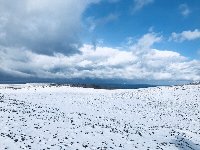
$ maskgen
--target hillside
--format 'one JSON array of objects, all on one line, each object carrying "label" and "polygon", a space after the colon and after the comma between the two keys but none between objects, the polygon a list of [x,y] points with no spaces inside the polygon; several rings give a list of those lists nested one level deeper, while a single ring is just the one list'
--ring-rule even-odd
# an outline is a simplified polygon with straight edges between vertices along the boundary
[{"label": "hillside", "polygon": [[0,85],[0,149],[8,149],[12,150],[27,149],[40,150],[38,149],[69,150],[83,149],[90,150],[102,150],[106,149],[123,150],[137,149],[142,150],[152,150],[156,149],[171,150],[200,150],[200,84],[178,86],[154,87],[144,89],[118,90],[109,90],[86,88],[63,86],[56,86],[45,84],[25,84],[23,85]]}]

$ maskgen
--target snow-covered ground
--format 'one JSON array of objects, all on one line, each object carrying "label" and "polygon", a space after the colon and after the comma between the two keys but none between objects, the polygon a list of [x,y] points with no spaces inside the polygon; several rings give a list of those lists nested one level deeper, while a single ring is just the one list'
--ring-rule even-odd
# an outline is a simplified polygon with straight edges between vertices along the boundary
[{"label": "snow-covered ground", "polygon": [[24,149],[29,149],[38,150],[42,149],[59,150],[102,150],[107,149],[122,150],[132,150],[136,149],[145,150],[153,150],[157,149],[170,150],[200,150],[200,85],[190,85],[167,87],[159,87],[143,89],[127,90],[100,90],[85,88],[79,88],[64,86],[57,86],[29,84],[23,85],[0,85],[0,150],[7,149],[13,150]]}]

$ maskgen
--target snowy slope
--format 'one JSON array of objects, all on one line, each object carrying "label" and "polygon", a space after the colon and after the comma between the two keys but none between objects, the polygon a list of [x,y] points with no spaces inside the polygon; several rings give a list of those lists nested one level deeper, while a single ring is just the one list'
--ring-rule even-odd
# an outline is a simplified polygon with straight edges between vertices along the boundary
[{"label": "snowy slope", "polygon": [[97,150],[111,149],[118,150],[135,150],[133,149],[148,150],[160,149],[167,150],[200,150],[200,85],[190,85],[167,87],[160,87],[143,89],[127,90],[100,90],[79,88],[64,86],[57,86],[29,84],[23,85],[0,85],[0,150],[7,149],[13,150],[24,149],[31,149],[35,150],[44,149],[58,150],[62,149],[71,150]]}]

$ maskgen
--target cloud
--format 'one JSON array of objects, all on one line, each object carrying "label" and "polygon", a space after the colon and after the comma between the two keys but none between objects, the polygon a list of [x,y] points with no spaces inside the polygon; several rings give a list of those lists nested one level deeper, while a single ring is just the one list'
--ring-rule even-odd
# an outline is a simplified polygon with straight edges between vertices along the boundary
[{"label": "cloud", "polygon": [[94,50],[93,45],[87,44],[83,44],[83,46],[79,48],[80,52],[70,56],[58,53],[55,53],[51,56],[44,54],[39,54],[24,48],[21,49],[9,47],[0,47],[0,73],[4,72],[6,74],[11,74],[15,76],[29,77],[50,78],[60,78],[64,79],[69,78],[89,78],[112,79],[120,79],[141,80],[145,81],[150,80],[165,80],[169,81],[184,80],[200,80],[200,61],[196,60],[190,60],[178,53],[171,50],[164,50],[154,49],[154,44],[161,41],[162,37],[154,33],[147,33],[137,40],[137,42],[125,49],[123,47],[119,48],[115,48],[102,46],[98,46]]},{"label": "cloud", "polygon": [[108,0],[109,3],[116,3],[120,1],[121,0]]},{"label": "cloud", "polygon": [[200,48],[198,51],[197,49],[197,53],[200,57]]},{"label": "cloud", "polygon": [[117,20],[119,17],[119,15],[114,13],[111,13],[105,16],[100,18],[89,17],[85,20],[88,22],[89,26],[89,30],[90,32],[94,31],[97,26],[99,26],[104,25]]},{"label": "cloud", "polygon": [[[80,78],[122,79],[139,80],[200,80],[200,64],[199,60],[191,60],[172,50],[164,50],[154,49],[154,44],[159,43],[164,38],[155,33],[148,33],[136,40],[131,37],[127,39],[128,45],[120,48],[102,46],[102,40],[99,40],[98,44],[82,44],[79,35],[82,30],[82,15],[85,10],[90,4],[98,2],[100,0],[51,0],[50,4],[48,0],[20,0],[16,1],[8,0],[0,0],[0,77],[6,79],[7,76],[27,78],[59,78],[63,79]],[[118,14],[111,13],[106,16],[101,18],[89,17],[88,21],[91,31],[95,30],[96,26],[104,25],[118,19]],[[200,31],[196,29],[193,31],[184,31],[181,33],[172,33],[171,39],[177,41],[192,40],[200,38]],[[153,3],[153,0],[134,0],[134,11],[138,11],[148,4]],[[109,2],[118,2],[112,0]]]},{"label": "cloud", "polygon": [[179,10],[182,16],[187,17],[191,12],[187,4],[180,4],[179,6]]},{"label": "cloud", "polygon": [[0,23],[1,21],[0,30],[0,45],[3,46],[21,48],[19,47],[24,47],[38,53],[47,54],[53,54],[54,52],[58,52],[63,53],[68,55],[80,51],[77,49],[81,46],[81,42],[79,38],[79,34],[81,31],[82,26],[81,19],[82,15],[85,10],[90,4],[94,2],[99,2],[96,0],[51,0],[51,2],[48,0],[19,0],[15,1],[11,0],[0,0]]},{"label": "cloud", "polygon": [[154,0],[134,0],[134,6],[132,12],[133,13],[140,10],[147,5],[148,5],[154,2]]},{"label": "cloud", "polygon": [[177,42],[182,42],[186,40],[191,41],[192,40],[199,39],[200,37],[200,31],[197,29],[193,30],[195,31],[187,30],[189,31],[184,31],[180,33],[175,33],[174,31],[171,35],[170,40],[173,40]]},{"label": "cloud", "polygon": [[144,35],[139,39],[138,39],[137,43],[132,45],[131,48],[133,50],[137,53],[141,54],[148,53],[148,52],[154,44],[161,41],[162,39],[162,37],[160,36],[158,36],[154,33],[148,33]]}]

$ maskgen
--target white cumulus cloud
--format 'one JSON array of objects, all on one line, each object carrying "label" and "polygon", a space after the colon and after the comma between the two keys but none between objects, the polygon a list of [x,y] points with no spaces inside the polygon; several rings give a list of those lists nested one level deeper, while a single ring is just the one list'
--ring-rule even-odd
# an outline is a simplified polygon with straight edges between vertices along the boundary
[{"label": "white cumulus cloud", "polygon": [[180,32],[182,33],[177,33],[173,32],[171,35],[170,40],[173,40],[177,42],[182,42],[186,40],[191,41],[192,40],[199,39],[200,37],[200,30],[196,29],[192,31],[191,30]]},{"label": "white cumulus cloud", "polygon": [[163,38],[153,33],[147,33],[137,40],[137,42],[132,45],[127,49],[120,48],[116,48],[101,46],[97,46],[95,50],[93,45],[85,44],[79,49],[81,53],[77,53],[73,55],[68,56],[60,53],[55,53],[51,56],[44,54],[38,54],[34,52],[24,48],[18,49],[10,47],[0,47],[0,72],[4,72],[6,74],[11,74],[15,76],[29,77],[50,78],[90,78],[113,79],[147,80],[165,80],[169,81],[174,80],[200,80],[200,61],[196,60],[190,60],[178,53],[171,50],[161,50],[153,48],[154,43],[158,42]]}]

